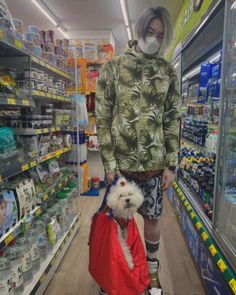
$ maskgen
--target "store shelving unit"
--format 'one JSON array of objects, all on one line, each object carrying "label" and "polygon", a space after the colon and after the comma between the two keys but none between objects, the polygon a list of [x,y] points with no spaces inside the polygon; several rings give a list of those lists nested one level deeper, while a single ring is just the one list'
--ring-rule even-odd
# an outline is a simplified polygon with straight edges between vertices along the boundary
[{"label": "store shelving unit", "polygon": [[[29,285],[25,286],[23,294],[29,295],[38,294],[43,294],[46,288],[79,228],[80,224],[80,214],[78,213],[61,239],[57,241],[46,260],[42,262],[39,271],[34,275],[33,280]],[[56,67],[37,57],[31,55],[23,50],[20,42],[16,40],[14,45],[8,44],[1,40],[3,33],[0,29],[0,59],[3,67],[8,67],[14,65],[17,71],[23,72],[26,70],[34,68],[43,71],[55,79],[69,82],[71,78],[70,74]],[[51,159],[58,159],[65,164],[67,156],[72,151],[72,147],[65,146],[41,156],[29,157],[21,147],[14,156],[1,158],[0,173],[0,190],[5,181],[11,181],[12,177],[19,176],[23,173]],[[17,108],[25,110],[30,108],[36,112],[40,112],[41,104],[46,103],[55,104],[57,108],[66,109],[71,109],[74,103],[70,97],[59,95],[55,95],[29,88],[29,92],[20,97],[4,93],[0,95],[0,106],[9,109]],[[75,168],[71,170],[65,166],[67,172],[63,171],[62,176],[54,181],[53,185],[47,188],[43,193],[37,194],[37,205],[30,211],[29,216],[33,219],[41,215],[44,211],[43,207],[44,203],[53,199],[55,194],[68,184],[70,180],[75,177]],[[23,136],[39,136],[56,132],[61,132],[64,134],[77,133],[78,129],[75,119],[73,125],[66,127],[56,127],[36,129],[24,128],[15,128],[13,134]],[[8,229],[6,233],[0,237],[0,249],[5,249],[11,242],[17,238],[21,230],[22,220],[18,220],[15,225]]]},{"label": "store shelving unit", "polygon": [[1,172],[0,177],[0,183],[4,180],[22,172],[26,171],[36,166],[41,163],[53,158],[58,157],[67,152],[71,151],[71,148],[66,147],[59,150],[55,151],[43,156],[38,157],[34,159],[31,159],[27,161],[21,161],[17,159],[14,158],[9,161],[6,162],[5,170]]},{"label": "store shelving unit", "polygon": [[[234,1],[215,1],[206,15],[201,21],[205,24],[195,29],[187,40],[182,41],[182,47],[178,57],[173,57],[173,63],[178,73],[182,86],[182,93],[187,108],[183,108],[183,113],[182,123],[186,127],[184,135],[197,142],[201,142],[202,131],[199,127],[202,121],[209,133],[213,130],[212,134],[218,134],[218,143],[213,146],[208,140],[206,147],[202,146],[182,137],[180,141],[181,149],[180,153],[181,159],[179,172],[177,178],[168,194],[171,203],[176,213],[180,225],[200,276],[209,294],[222,294],[227,295],[236,294],[236,258],[235,230],[236,226],[233,214],[236,202],[233,179],[234,175],[233,168],[236,155],[234,151],[235,141],[235,105],[235,89],[233,79],[236,70],[230,59],[234,54],[234,48],[230,48],[229,44],[235,44],[235,25],[236,21],[235,9],[232,9]],[[223,68],[220,77],[218,72],[209,82],[209,88],[214,93],[214,88],[210,88],[213,81],[220,84],[220,97],[214,94],[208,97],[208,101],[202,104],[202,97],[198,100],[200,87],[196,90],[196,86],[200,81],[200,66],[205,63],[214,63]],[[214,187],[212,183],[212,177],[214,177]],[[223,49],[223,55],[219,52]]]},{"label": "store shelving unit", "polygon": [[40,269],[36,275],[34,276],[33,280],[30,284],[25,287],[23,295],[39,295],[43,294],[59,265],[65,254],[74,237],[78,231],[80,226],[80,218],[79,220],[80,215],[78,214],[74,219],[69,229],[57,243],[50,254],[49,254],[47,258],[41,265]]}]

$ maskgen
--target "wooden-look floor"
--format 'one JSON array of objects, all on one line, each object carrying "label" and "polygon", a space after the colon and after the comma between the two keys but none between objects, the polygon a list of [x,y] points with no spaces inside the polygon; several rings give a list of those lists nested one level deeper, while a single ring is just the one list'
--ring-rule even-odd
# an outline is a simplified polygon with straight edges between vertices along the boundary
[{"label": "wooden-look floor", "polygon": [[[159,257],[161,266],[160,273],[160,279],[164,290],[164,294],[169,295],[205,295],[206,293],[202,285],[187,247],[176,218],[176,217],[168,200],[165,196],[164,205],[164,212],[161,220],[162,232],[161,243],[159,253]],[[81,225],[79,230],[67,252],[64,258],[46,291],[44,295],[94,295],[98,294],[98,288],[88,272],[88,248],[87,244],[89,234],[91,217],[101,202],[101,197],[81,197],[79,201],[81,216]],[[143,227],[141,217],[137,215],[137,219],[139,227],[142,233]]]}]

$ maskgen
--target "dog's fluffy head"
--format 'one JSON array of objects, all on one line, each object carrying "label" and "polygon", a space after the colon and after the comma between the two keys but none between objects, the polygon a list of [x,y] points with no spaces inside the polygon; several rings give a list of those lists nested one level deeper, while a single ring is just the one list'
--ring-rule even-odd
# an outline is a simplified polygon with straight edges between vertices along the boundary
[{"label": "dog's fluffy head", "polygon": [[129,182],[123,177],[118,180],[116,185],[112,187],[110,193],[108,194],[107,201],[107,205],[112,209],[113,209],[114,216],[121,217],[121,218],[130,219],[132,218],[134,213],[136,212],[143,202],[143,195],[141,191],[137,185],[133,183]]}]

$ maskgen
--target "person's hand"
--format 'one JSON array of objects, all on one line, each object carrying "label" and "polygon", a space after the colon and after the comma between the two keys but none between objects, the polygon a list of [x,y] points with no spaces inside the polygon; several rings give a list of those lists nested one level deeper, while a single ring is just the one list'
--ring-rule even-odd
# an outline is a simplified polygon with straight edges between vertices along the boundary
[{"label": "person's hand", "polygon": [[175,172],[172,171],[167,168],[166,168],[163,173],[162,178],[161,189],[164,191],[166,191],[171,185],[174,180],[175,176]]},{"label": "person's hand", "polygon": [[115,179],[115,177],[119,177],[118,178],[122,176],[120,172],[118,171],[109,171],[111,172],[107,172],[106,175],[106,180],[108,184],[112,184]]}]

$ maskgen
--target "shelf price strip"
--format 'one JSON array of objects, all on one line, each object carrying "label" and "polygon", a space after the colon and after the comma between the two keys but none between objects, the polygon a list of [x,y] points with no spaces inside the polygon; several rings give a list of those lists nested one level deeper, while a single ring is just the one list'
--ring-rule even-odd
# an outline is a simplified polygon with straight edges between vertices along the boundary
[{"label": "shelf price strip", "polygon": [[225,259],[218,248],[208,232],[203,225],[201,221],[195,211],[191,206],[176,182],[174,182],[173,185],[178,197],[182,202],[188,213],[193,223],[197,229],[204,243],[207,247],[211,255],[217,266],[221,272],[224,278],[235,295],[236,295],[236,276],[232,269],[229,267]]}]

